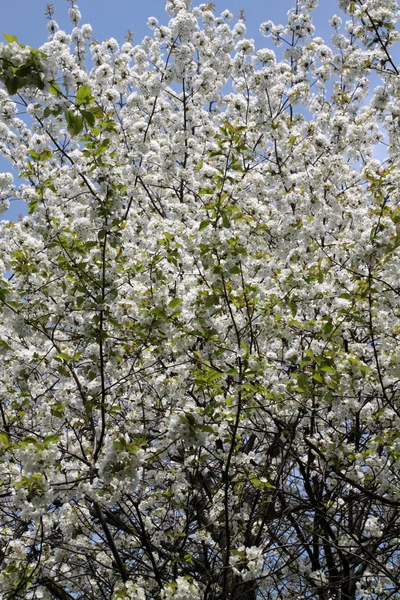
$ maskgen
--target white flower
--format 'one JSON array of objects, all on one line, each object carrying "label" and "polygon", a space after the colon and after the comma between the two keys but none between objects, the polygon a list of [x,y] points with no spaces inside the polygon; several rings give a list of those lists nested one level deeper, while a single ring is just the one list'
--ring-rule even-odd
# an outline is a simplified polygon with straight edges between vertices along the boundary
[{"label": "white flower", "polygon": [[241,52],[246,55],[251,55],[254,51],[254,40],[246,39],[242,39],[244,40],[241,40],[236,44],[235,49],[237,52]]},{"label": "white flower", "polygon": [[224,10],[221,14],[221,16],[224,20],[231,21],[233,18],[233,13],[229,10]]},{"label": "white flower", "polygon": [[70,7],[68,12],[71,23],[76,26],[78,25],[81,18],[81,14],[79,10],[76,6]]},{"label": "white flower", "polygon": [[46,139],[46,137],[42,135],[34,134],[31,139],[31,145],[33,149],[39,153],[48,148],[48,139]]},{"label": "white flower", "polygon": [[162,600],[200,600],[201,596],[200,588],[198,587],[197,583],[191,583],[185,578],[178,576],[176,580],[173,584],[167,584],[161,593]]},{"label": "white flower", "polygon": [[270,36],[272,32],[273,22],[269,20],[261,24],[259,30],[261,34],[265,37],[269,37]]},{"label": "white flower", "polygon": [[104,42],[103,43],[104,48],[109,51],[114,52],[114,53],[119,51],[119,45],[115,38],[110,37]]},{"label": "white flower", "polygon": [[92,28],[90,24],[85,24],[81,26],[81,29],[82,35],[86,38],[92,37],[91,36],[93,32]]},{"label": "white flower", "polygon": [[120,99],[120,95],[119,91],[115,88],[107,88],[104,93],[104,96],[110,101],[114,103],[119,101],[118,100]]},{"label": "white flower", "polygon": [[59,27],[56,21],[54,20],[50,20],[47,25],[48,31],[49,33],[53,35],[55,33],[59,30]]},{"label": "white flower", "polygon": [[13,175],[10,173],[0,173],[0,194],[8,194],[13,184]]},{"label": "white flower", "polygon": [[328,580],[326,575],[323,571],[319,570],[315,570],[310,573],[310,577],[314,580],[317,585],[320,586],[326,585],[326,584]]},{"label": "white flower", "polygon": [[150,29],[154,29],[159,26],[159,21],[154,17],[149,17],[148,22],[147,20],[147,25]]},{"label": "white flower", "polygon": [[108,80],[112,74],[112,70],[110,66],[107,64],[102,64],[96,69],[95,74],[96,79],[98,82],[102,82]]},{"label": "white flower", "polygon": [[238,22],[234,27],[232,31],[232,32],[234,39],[240,39],[246,32],[246,27],[243,22]]},{"label": "white flower", "polygon": [[342,19],[338,15],[334,14],[329,20],[330,25],[335,28],[339,28],[342,23]]},{"label": "white flower", "polygon": [[364,526],[365,532],[368,537],[377,537],[379,538],[382,534],[382,527],[379,522],[378,518],[374,516],[370,516],[365,522]]}]

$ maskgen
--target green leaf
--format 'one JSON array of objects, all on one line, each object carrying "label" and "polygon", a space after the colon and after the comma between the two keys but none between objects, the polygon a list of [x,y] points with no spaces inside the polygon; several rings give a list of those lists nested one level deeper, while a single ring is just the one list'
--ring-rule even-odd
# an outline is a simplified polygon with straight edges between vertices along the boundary
[{"label": "green leaf", "polygon": [[189,412],[185,412],[185,416],[187,421],[191,427],[194,427],[196,424],[196,420],[194,416],[190,413]]},{"label": "green leaf", "polygon": [[39,204],[39,199],[35,198],[31,200],[30,199],[28,206],[28,214],[33,214],[36,210]]},{"label": "green leaf", "polygon": [[213,370],[207,370],[205,374],[207,382],[208,383],[212,382],[213,381],[222,377],[224,377],[225,373],[219,371]]},{"label": "green leaf", "polygon": [[242,558],[245,559],[246,557],[246,556],[245,552],[240,550],[234,549],[232,549],[231,552],[231,554]]},{"label": "green leaf", "polygon": [[18,38],[16,36],[4,33],[3,36],[8,43],[17,42],[18,44]]},{"label": "green leaf", "polygon": [[12,349],[11,348],[8,343],[4,340],[0,338],[0,349],[8,350]]},{"label": "green leaf", "polygon": [[106,138],[102,140],[98,148],[95,153],[95,156],[99,156],[105,153],[108,148],[110,144],[110,139]]},{"label": "green leaf", "polygon": [[204,220],[200,223],[199,227],[199,231],[201,231],[208,227],[210,225],[210,221],[208,220]]},{"label": "green leaf", "polygon": [[89,127],[93,127],[95,124],[95,117],[92,112],[84,110],[82,110],[82,116],[84,120],[89,126]]},{"label": "green leaf", "polygon": [[333,367],[326,365],[321,368],[321,371],[328,373],[335,373],[335,369]]},{"label": "green leaf", "polygon": [[0,432],[0,442],[5,445],[8,445],[10,442],[9,437],[6,433]]},{"label": "green leaf", "polygon": [[83,120],[81,116],[70,111],[65,111],[65,115],[67,126],[68,133],[72,136],[78,136],[82,132],[83,128]]},{"label": "green leaf", "polygon": [[267,481],[262,481],[259,479],[253,474],[251,474],[249,478],[251,482],[255,487],[263,489],[276,489],[274,485]]},{"label": "green leaf", "polygon": [[4,83],[8,92],[11,96],[15,95],[20,87],[24,87],[20,80],[16,77],[8,77],[4,79]]},{"label": "green leaf", "polygon": [[58,442],[60,439],[61,438],[57,435],[48,435],[50,436],[46,436],[43,443],[47,447],[49,444]]},{"label": "green leaf", "polygon": [[213,150],[215,151],[211,151],[209,154],[210,157],[223,156],[224,156],[224,154],[222,150]]},{"label": "green leaf", "polygon": [[215,433],[214,429],[211,426],[207,425],[200,425],[199,428],[202,431],[208,433]]},{"label": "green leaf", "polygon": [[226,373],[226,375],[230,375],[231,376],[240,374],[239,373],[239,372],[236,368],[233,368],[229,369]]},{"label": "green leaf", "polygon": [[63,110],[61,106],[56,106],[52,111],[53,116],[57,117],[58,116],[62,113],[62,109]]},{"label": "green leaf", "polygon": [[325,325],[323,331],[324,335],[327,336],[332,333],[335,327],[331,319]]},{"label": "green leaf", "polygon": [[44,161],[48,160],[53,157],[53,153],[49,150],[44,150],[39,154],[38,159],[40,161]]},{"label": "green leaf", "polygon": [[98,118],[102,118],[104,117],[104,113],[100,107],[96,106],[86,109],[93,114],[96,119]]},{"label": "green leaf", "polygon": [[296,317],[297,313],[297,307],[296,302],[292,299],[291,298],[288,302],[288,305],[291,311],[293,317]]},{"label": "green leaf", "polygon": [[207,295],[205,299],[205,306],[207,307],[211,307],[215,305],[219,304],[220,300],[218,295],[214,294],[209,294],[211,295]]},{"label": "green leaf", "polygon": [[232,227],[231,226],[231,224],[227,214],[225,213],[227,212],[223,212],[222,215],[222,221],[223,227],[228,228]]},{"label": "green leaf", "polygon": [[32,67],[30,64],[26,64],[19,67],[12,67],[12,70],[16,77],[21,78],[21,79],[27,76],[31,73],[32,69]]},{"label": "green leaf", "polygon": [[62,418],[64,413],[64,408],[65,410],[64,404],[60,402],[57,403],[51,407],[51,414],[56,417],[58,418]]},{"label": "green leaf", "polygon": [[[30,52],[33,57],[39,56],[42,57],[46,57],[47,55],[42,51],[38,49],[34,48],[30,48]],[[26,47],[21,44],[20,45],[22,47]]]},{"label": "green leaf", "polygon": [[37,152],[35,150],[31,149],[28,152],[28,153],[35,161],[37,160],[39,156]]},{"label": "green leaf", "polygon": [[31,444],[38,446],[38,440],[33,436],[28,436],[24,438],[19,442],[19,444],[20,446],[25,447]]},{"label": "green leaf", "polygon": [[271,483],[267,481],[262,483],[263,487],[263,488],[270,489],[276,489],[276,486],[275,486]]},{"label": "green leaf", "polygon": [[313,379],[318,382],[322,384],[323,382],[324,384],[324,380],[322,376],[319,372],[315,372],[313,375]]},{"label": "green leaf", "polygon": [[58,84],[54,81],[51,81],[49,87],[49,92],[54,95],[59,96],[61,93],[61,89]]},{"label": "green leaf", "polygon": [[168,305],[169,308],[174,309],[178,307],[183,301],[181,298],[175,298],[171,300]]},{"label": "green leaf", "polygon": [[262,487],[263,485],[261,481],[254,475],[250,475],[250,480],[252,484],[256,487]]},{"label": "green leaf", "polygon": [[189,335],[191,335],[197,337],[203,337],[203,333],[201,331],[197,330],[193,330],[186,333]]},{"label": "green leaf", "polygon": [[297,391],[301,392],[305,392],[307,390],[308,384],[308,380],[307,375],[303,373],[299,373],[298,375],[297,373],[297,380],[298,386]]},{"label": "green leaf", "polygon": [[238,267],[237,265],[229,269],[229,273],[232,274],[240,274],[241,271],[239,265]]},{"label": "green leaf", "polygon": [[80,87],[79,87],[76,94],[75,103],[79,105],[82,105],[89,104],[93,101],[93,97],[91,95],[91,91],[89,86],[85,85],[84,85]]},{"label": "green leaf", "polygon": [[[236,131],[235,127],[230,123],[228,121],[224,121],[223,123],[226,128],[233,133],[237,132]],[[221,128],[220,128],[221,130],[223,129]]]}]

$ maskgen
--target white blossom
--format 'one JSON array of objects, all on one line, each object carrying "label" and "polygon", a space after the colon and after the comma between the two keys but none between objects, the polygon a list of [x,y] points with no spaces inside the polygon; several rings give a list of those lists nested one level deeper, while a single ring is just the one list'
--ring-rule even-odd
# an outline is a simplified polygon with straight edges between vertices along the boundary
[{"label": "white blossom", "polygon": [[266,597],[287,600],[312,598],[389,600],[398,594],[400,443],[399,385],[400,333],[399,284],[400,260],[400,106],[397,56],[399,8],[394,0],[339,1],[330,20],[334,36],[325,42],[316,30],[316,0],[298,0],[281,25],[265,19],[259,31],[283,50],[262,46],[251,23],[207,2],[192,8],[190,0],[167,0],[165,19],[148,18],[149,34],[141,41],[97,40],[73,0],[69,1],[70,30],[63,31],[50,20],[48,38],[37,51],[7,35],[0,47],[0,153],[13,173],[0,173],[0,211],[17,201],[27,204],[26,216],[0,223],[0,586],[0,597],[198,600],[202,598]]}]

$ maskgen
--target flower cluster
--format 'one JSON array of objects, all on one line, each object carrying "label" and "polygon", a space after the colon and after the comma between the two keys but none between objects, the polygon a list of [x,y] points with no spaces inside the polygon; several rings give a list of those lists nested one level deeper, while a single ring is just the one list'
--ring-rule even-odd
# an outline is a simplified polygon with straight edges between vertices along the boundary
[{"label": "flower cluster", "polygon": [[148,18],[150,33],[141,43],[94,40],[91,25],[83,24],[77,3],[70,1],[71,32],[62,31],[51,19],[48,39],[39,50],[25,47],[10,35],[0,47],[0,151],[16,174],[0,173],[0,210],[16,199],[27,203],[28,215],[17,222],[1,221],[0,350],[0,590],[3,598],[89,598],[189,600],[262,597],[279,600],[317,598],[389,600],[399,594],[400,470],[400,291],[400,85],[396,54],[398,8],[393,0],[339,0],[340,15],[331,16],[332,40],[326,43],[315,34],[313,16],[316,0],[299,0],[284,25],[265,20],[259,31],[284,51],[257,47],[242,13],[236,23],[229,9],[218,15],[213,2],[191,8],[190,0],[167,0],[167,21]]}]

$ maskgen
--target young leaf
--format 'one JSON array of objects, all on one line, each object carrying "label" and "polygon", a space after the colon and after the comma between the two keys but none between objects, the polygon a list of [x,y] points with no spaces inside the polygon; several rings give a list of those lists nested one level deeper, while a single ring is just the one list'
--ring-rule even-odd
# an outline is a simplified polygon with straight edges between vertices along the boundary
[{"label": "young leaf", "polygon": [[210,221],[208,220],[202,220],[199,226],[199,231],[201,231],[208,227],[210,225]]},{"label": "young leaf", "polygon": [[65,115],[67,126],[68,133],[73,137],[77,136],[82,132],[83,128],[83,120],[81,115],[73,113],[72,111],[66,111]]},{"label": "young leaf", "polygon": [[91,95],[91,91],[89,86],[85,85],[84,85],[80,87],[79,87],[77,91],[75,99],[75,103],[78,105],[84,105],[89,104],[93,101],[93,97]]},{"label": "young leaf", "polygon": [[8,43],[10,43],[14,42],[18,43],[18,38],[16,36],[4,33],[3,36]]}]

